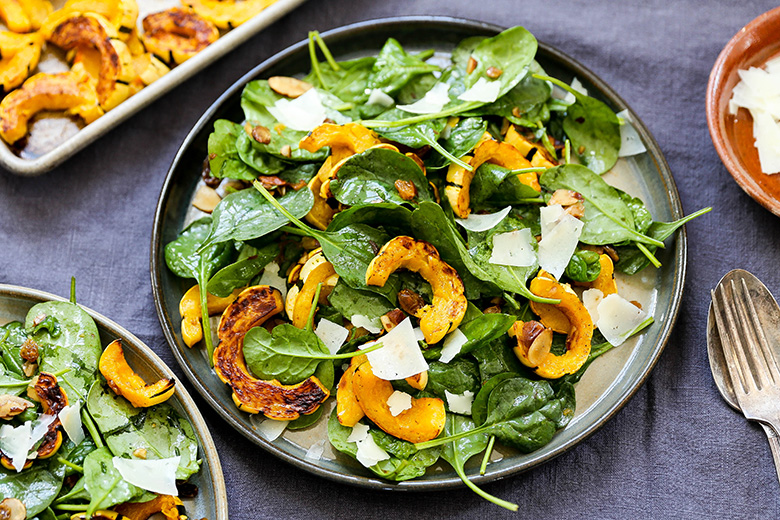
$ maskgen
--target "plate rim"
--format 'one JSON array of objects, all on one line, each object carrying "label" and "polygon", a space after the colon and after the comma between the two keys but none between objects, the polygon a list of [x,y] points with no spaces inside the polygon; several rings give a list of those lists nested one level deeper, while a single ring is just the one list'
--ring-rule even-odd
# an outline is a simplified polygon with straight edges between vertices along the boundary
[{"label": "plate rim", "polygon": [[[175,397],[181,401],[182,407],[187,413],[200,442],[202,454],[207,461],[211,475],[212,484],[214,488],[216,520],[228,520],[228,510],[226,488],[224,477],[217,449],[210,432],[209,428],[192,397],[184,386],[180,384],[176,390]],[[102,329],[130,344],[146,358],[153,366],[167,377],[174,379],[178,378],[160,357],[142,341],[128,330],[112,320],[84,305],[77,305],[90,315],[96,323],[98,330]],[[40,290],[16,285],[0,283],[0,296],[10,296],[38,303],[53,301],[68,302],[66,298]]]},{"label": "plate rim", "polygon": [[[253,443],[298,468],[329,480],[364,488],[403,491],[424,491],[450,489],[465,486],[457,476],[435,481],[418,481],[414,479],[398,483],[354,474],[337,474],[293,456],[265,439],[237,420],[234,414],[222,407],[210,389],[188,363],[182,352],[176,346],[175,333],[162,302],[162,272],[165,267],[164,258],[161,263],[158,252],[162,250],[162,225],[175,171],[185,152],[211,117],[250,81],[261,75],[263,71],[292,56],[308,45],[308,40],[303,40],[284,49],[258,64],[241,77],[213,102],[194,125],[183,141],[172,161],[161,189],[155,213],[150,248],[150,274],[155,306],[166,340],[180,366],[198,392],[229,425]],[[473,483],[486,483],[530,470],[572,449],[597,431],[631,400],[647,379],[668,342],[680,310],[687,266],[687,234],[684,226],[676,235],[673,258],[674,264],[671,304],[668,315],[659,334],[660,339],[649,353],[649,359],[636,378],[605,412],[579,434],[560,447],[545,454],[533,457],[522,465],[481,475],[468,475]],[[674,219],[682,218],[682,203],[670,168],[656,140],[643,123],[624,100],[603,80],[578,61],[551,45],[539,41],[539,50],[551,55],[564,64],[574,73],[592,83],[619,108],[628,110],[633,118],[635,128],[648,148],[665,189],[665,194]],[[326,40],[351,32],[359,32],[411,23],[420,24],[448,24],[464,29],[500,32],[506,28],[495,24],[458,17],[427,15],[412,15],[377,18],[353,23],[334,28],[320,34]]]}]

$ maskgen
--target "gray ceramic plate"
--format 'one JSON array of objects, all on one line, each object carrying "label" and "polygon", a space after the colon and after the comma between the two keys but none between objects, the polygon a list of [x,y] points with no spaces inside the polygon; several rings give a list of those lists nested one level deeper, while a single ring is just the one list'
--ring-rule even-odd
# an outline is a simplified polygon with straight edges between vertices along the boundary
[{"label": "gray ceramic plate", "polygon": [[[184,345],[180,334],[178,302],[189,284],[173,275],[165,266],[164,245],[174,239],[193,215],[189,204],[198,185],[203,161],[207,154],[207,140],[215,120],[222,118],[240,122],[243,117],[239,102],[242,88],[250,80],[277,75],[299,75],[308,72],[310,64],[305,41],[301,42],[260,64],[229,89],[209,108],[186,138],[172,164],[161,193],[155,218],[151,251],[152,283],[157,310],[165,334],[181,367],[201,394],[229,424],[253,442],[295,466],[330,479],[371,488],[406,490],[427,490],[461,486],[461,481],[446,464],[433,468],[423,477],[398,484],[376,478],[355,461],[327,448],[321,459],[314,460],[305,457],[308,446],[326,438],[325,420],[307,430],[287,433],[270,443],[254,427],[249,415],[238,411],[231,399],[231,393],[212,371],[201,348],[190,349]],[[507,476],[534,467],[566,451],[593,433],[618,411],[636,391],[649,374],[667,341],[678,312],[685,274],[686,238],[683,231],[658,255],[664,266],[657,270],[650,268],[630,282],[619,279],[621,293],[631,300],[637,300],[654,315],[656,322],[639,337],[597,360],[577,387],[578,410],[573,421],[544,448],[525,455],[505,449],[498,450],[483,477],[471,466],[469,473],[475,482],[483,482]],[[395,37],[408,49],[415,51],[432,48],[446,54],[461,40],[471,36],[497,34],[501,29],[493,25],[457,19],[436,17],[406,17],[358,23],[325,33],[323,37],[338,60],[377,53],[388,37]],[[669,221],[682,217],[679,196],[669,168],[657,144],[643,124],[632,114],[635,126],[647,149],[647,153],[623,159],[605,176],[610,183],[644,200],[657,220]],[[540,44],[537,59],[548,72],[569,82],[576,75],[592,95],[604,101],[617,111],[625,109],[626,103],[601,80],[577,62],[550,46]]]},{"label": "gray ceramic plate", "polygon": [[[191,518],[207,518],[211,520],[228,520],[227,497],[223,475],[217,452],[208,428],[190,395],[180,383],[173,397],[168,401],[179,413],[190,421],[198,438],[202,463],[200,472],[189,480],[198,487],[198,495],[193,499],[183,500]],[[87,308],[82,307],[95,320],[104,346],[116,339],[122,339],[125,354],[130,364],[145,380],[156,380],[163,377],[174,378],[174,374],[153,351],[128,331],[107,318]],[[0,284],[0,325],[13,321],[24,321],[29,309],[37,303],[54,300],[64,300],[57,296],[44,292],[17,286]]]}]

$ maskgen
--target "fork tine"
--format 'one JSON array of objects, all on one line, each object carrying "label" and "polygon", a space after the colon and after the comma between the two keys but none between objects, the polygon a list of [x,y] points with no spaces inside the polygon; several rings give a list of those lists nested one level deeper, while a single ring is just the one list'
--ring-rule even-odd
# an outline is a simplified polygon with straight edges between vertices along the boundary
[{"label": "fork tine", "polygon": [[747,314],[752,324],[752,330],[755,335],[756,343],[751,345],[753,348],[758,347],[754,352],[754,356],[759,360],[758,363],[764,367],[768,378],[767,384],[778,384],[780,381],[780,370],[778,367],[763,328],[758,318],[758,314],[752,300],[744,278],[741,278],[741,288],[742,296],[740,299],[743,305],[747,306]]},{"label": "fork tine", "polygon": [[736,316],[736,320],[739,325],[739,329],[742,333],[741,352],[741,358],[748,364],[744,365],[748,372],[752,374],[753,378],[757,385],[757,388],[766,388],[770,383],[768,373],[769,370],[763,357],[759,352],[757,333],[754,329],[752,321],[749,317],[744,300],[747,296],[740,293],[734,279],[730,279],[730,283],[732,296],[732,307]]},{"label": "fork tine", "polygon": [[716,325],[718,329],[722,348],[726,360],[726,364],[731,380],[739,401],[739,395],[744,394],[747,390],[746,380],[742,370],[741,363],[737,362],[735,350],[732,338],[732,332],[724,321],[725,293],[721,284],[715,290],[711,290],[712,303],[714,308],[714,313]]},{"label": "fork tine", "polygon": [[754,374],[747,359],[745,349],[744,343],[740,334],[741,329],[733,312],[733,308],[735,297],[734,286],[731,287],[731,298],[727,299],[725,284],[720,286],[721,295],[723,306],[724,314],[728,323],[731,339],[733,340],[731,344],[732,351],[736,360],[736,365],[741,375],[745,390],[749,392],[757,390],[757,386]]}]

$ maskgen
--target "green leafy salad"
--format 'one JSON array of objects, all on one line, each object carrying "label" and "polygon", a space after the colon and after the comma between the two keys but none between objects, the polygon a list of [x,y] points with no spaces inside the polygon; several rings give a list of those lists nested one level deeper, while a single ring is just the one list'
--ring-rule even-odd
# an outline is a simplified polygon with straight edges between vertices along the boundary
[{"label": "green leafy salad", "polygon": [[[241,96],[244,121],[217,120],[208,141],[208,157],[193,205],[204,212],[164,248],[167,265],[176,276],[197,281],[181,300],[182,338],[190,346],[200,344],[240,410],[263,415],[277,433],[327,420],[330,444],[384,479],[401,481],[421,476],[441,458],[450,464],[469,487],[492,502],[514,510],[517,506],[486,494],[467,479],[464,465],[481,452],[484,474],[494,442],[528,453],[545,445],[572,419],[576,407],[574,386],[592,361],[652,323],[652,315],[621,295],[614,274],[632,275],[659,261],[654,254],[677,229],[709,208],[674,222],[656,222],[641,199],[611,186],[601,177],[623,156],[646,151],[631,124],[579,87],[548,76],[535,58],[538,42],[524,27],[513,27],[495,36],[464,39],[447,57],[430,51],[410,53],[390,38],[377,55],[337,63],[317,33],[310,33],[311,72],[302,79],[280,76],[248,82]],[[334,413],[322,419],[324,401],[335,396]],[[214,336],[209,315],[222,315]]]},{"label": "green leafy salad", "polygon": [[[0,514],[7,519],[138,519],[158,513],[168,520],[187,519],[176,487],[199,471],[198,442],[190,422],[165,403],[136,408],[108,386],[115,384],[124,389],[123,381],[113,382],[101,377],[103,348],[96,325],[91,316],[74,302],[51,301],[37,304],[30,309],[24,322],[12,322],[0,327],[1,368],[0,429]],[[173,393],[173,381],[169,381],[167,398]],[[121,352],[121,342],[111,344]]]}]

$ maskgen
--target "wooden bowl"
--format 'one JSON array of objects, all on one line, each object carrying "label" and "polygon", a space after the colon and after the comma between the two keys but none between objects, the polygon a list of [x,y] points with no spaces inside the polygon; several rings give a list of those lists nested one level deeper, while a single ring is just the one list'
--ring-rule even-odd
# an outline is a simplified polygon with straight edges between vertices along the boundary
[{"label": "wooden bowl", "polygon": [[764,174],[761,169],[757,150],[754,145],[753,121],[749,111],[741,107],[736,116],[729,113],[729,102],[733,89],[740,80],[737,70],[761,66],[770,59],[780,54],[780,6],[759,16],[744,27],[732,38],[721,52],[711,72],[707,89],[706,106],[707,119],[712,141],[723,163],[739,185],[748,195],[775,214],[780,216],[780,174],[770,175]]}]

